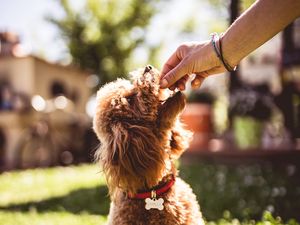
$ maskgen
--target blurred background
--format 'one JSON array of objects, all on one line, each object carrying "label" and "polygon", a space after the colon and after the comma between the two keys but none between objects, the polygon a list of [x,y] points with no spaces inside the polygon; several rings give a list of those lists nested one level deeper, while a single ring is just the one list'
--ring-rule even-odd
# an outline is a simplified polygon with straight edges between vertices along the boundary
[{"label": "blurred background", "polygon": [[[131,70],[151,64],[159,69],[179,44],[185,41],[204,41],[210,38],[210,32],[222,33],[246,9],[252,4],[254,0],[185,0],[83,0],[25,0],[1,0],[0,24],[0,224],[104,224],[108,212],[109,202],[104,179],[99,167],[93,164],[93,155],[99,144],[90,126],[95,109],[95,93],[100,86],[119,77],[126,77]],[[182,177],[190,183],[196,193],[205,218],[212,223],[231,224],[234,217],[241,221],[255,219],[280,224],[278,216],[294,225],[300,219],[300,27],[299,19],[247,57],[241,62],[237,71],[208,77],[198,90],[186,89],[187,105],[181,118],[195,134],[190,147],[178,163]]]}]

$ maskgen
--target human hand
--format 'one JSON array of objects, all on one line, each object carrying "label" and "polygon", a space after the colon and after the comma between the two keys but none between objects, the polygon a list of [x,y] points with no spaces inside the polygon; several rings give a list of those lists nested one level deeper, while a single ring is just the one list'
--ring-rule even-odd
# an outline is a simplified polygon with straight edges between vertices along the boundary
[{"label": "human hand", "polygon": [[204,79],[208,76],[212,74],[223,73],[225,69],[221,62],[214,51],[213,47],[210,41],[207,41],[202,43],[196,42],[189,42],[181,44],[177,49],[166,62],[163,67],[160,78],[161,80],[160,84],[162,88],[168,88],[172,90],[176,88],[181,90],[185,90],[186,84],[191,74],[195,74],[194,78],[191,82],[192,88],[199,88]]}]

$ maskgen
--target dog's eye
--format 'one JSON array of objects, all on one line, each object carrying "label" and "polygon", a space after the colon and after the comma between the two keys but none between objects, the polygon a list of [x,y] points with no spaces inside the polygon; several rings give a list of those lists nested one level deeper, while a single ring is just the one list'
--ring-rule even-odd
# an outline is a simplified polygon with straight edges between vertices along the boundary
[{"label": "dog's eye", "polygon": [[131,105],[134,103],[134,99],[136,95],[137,94],[132,94],[134,95],[127,96],[126,98],[130,106]]},{"label": "dog's eye", "polygon": [[131,105],[133,100],[133,98],[131,97],[129,98],[127,98],[128,103]]}]

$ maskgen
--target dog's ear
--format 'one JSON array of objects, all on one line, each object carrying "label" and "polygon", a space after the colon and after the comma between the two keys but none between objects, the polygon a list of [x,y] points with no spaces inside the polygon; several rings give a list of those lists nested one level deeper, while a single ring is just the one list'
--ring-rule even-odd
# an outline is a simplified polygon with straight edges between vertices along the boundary
[{"label": "dog's ear", "polygon": [[183,152],[188,148],[190,143],[192,139],[192,132],[184,128],[184,124],[183,124],[178,120],[177,120],[171,131],[171,138],[170,145],[171,149],[172,157],[176,159],[180,157]]},{"label": "dog's ear", "polygon": [[132,193],[135,193],[138,189],[149,188],[157,184],[157,180],[163,177],[164,161],[166,154],[158,140],[149,128],[142,126],[126,124],[120,122],[112,125],[112,133],[99,149],[99,156],[98,158],[102,165],[111,192],[114,192],[115,187],[119,187]]}]

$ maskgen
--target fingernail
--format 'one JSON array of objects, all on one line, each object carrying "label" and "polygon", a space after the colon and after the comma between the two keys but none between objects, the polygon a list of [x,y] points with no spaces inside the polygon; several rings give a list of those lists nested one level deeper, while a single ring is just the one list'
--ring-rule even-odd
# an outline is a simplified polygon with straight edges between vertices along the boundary
[{"label": "fingernail", "polygon": [[180,91],[183,91],[185,89],[184,85],[180,84],[179,83],[178,87]]},{"label": "fingernail", "polygon": [[166,88],[168,84],[168,81],[165,79],[164,79],[160,81],[160,87],[162,88]]},{"label": "fingernail", "polygon": [[199,85],[200,84],[200,80],[196,79],[195,80],[193,83],[196,85]]}]

